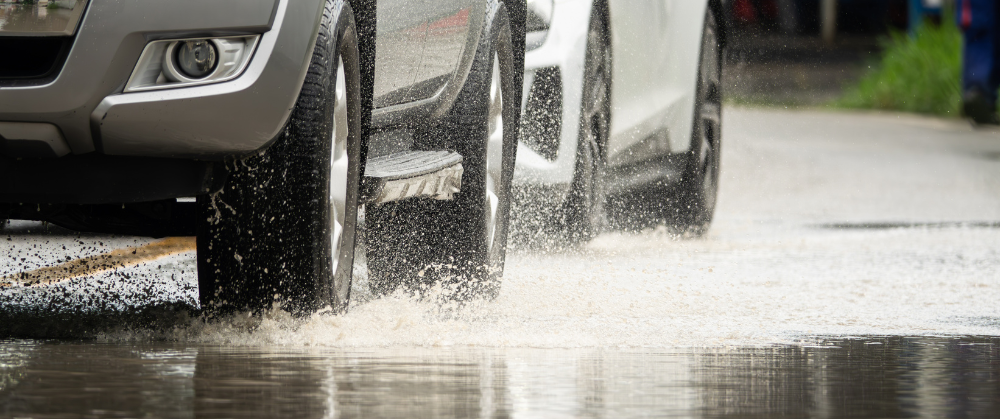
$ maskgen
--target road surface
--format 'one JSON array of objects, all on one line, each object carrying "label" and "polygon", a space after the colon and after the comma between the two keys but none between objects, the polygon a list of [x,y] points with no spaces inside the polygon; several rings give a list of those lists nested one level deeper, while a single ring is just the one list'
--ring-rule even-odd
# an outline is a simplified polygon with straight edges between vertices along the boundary
[{"label": "road surface", "polygon": [[[448,301],[447,290],[431,289],[421,299],[402,294],[371,300],[359,279],[350,314],[293,319],[276,310],[259,320],[239,316],[214,323],[187,316],[182,308],[196,302],[195,262],[190,242],[72,234],[44,225],[14,222],[0,237],[0,251],[10,262],[0,268],[3,330],[10,337],[71,337],[84,341],[0,340],[0,405],[22,406],[9,412],[43,412],[36,398],[49,387],[80,395],[90,387],[57,371],[73,371],[107,381],[104,397],[113,399],[116,386],[135,390],[123,415],[137,415],[146,406],[171,406],[182,417],[193,412],[238,412],[237,401],[253,404],[239,389],[259,389],[260,399],[316,416],[399,415],[409,409],[449,416],[635,416],[649,413],[699,415],[856,413],[859,417],[948,410],[948,395],[970,396],[1000,372],[989,360],[997,354],[1000,316],[1000,130],[974,129],[964,122],[906,115],[769,109],[727,108],[724,114],[723,168],[717,217],[707,237],[679,239],[662,228],[607,232],[581,248],[518,247],[510,252],[502,292],[496,300],[459,305]],[[884,397],[841,406],[827,389],[849,393],[869,373]],[[955,388],[908,385],[968,373],[974,378]],[[68,311],[143,313],[137,317],[94,317],[84,321],[62,314]],[[175,391],[152,401],[129,383]],[[761,391],[731,400],[725,389],[760,384]],[[957,410],[967,413],[998,408],[990,400],[981,399]],[[276,386],[301,385],[303,404],[275,398],[294,395]],[[81,401],[55,413],[100,410]],[[921,403],[906,405],[893,395],[910,392]],[[761,370],[783,384],[751,378]],[[894,369],[904,365],[927,365],[905,374]],[[123,376],[109,376],[108,365],[120,365]],[[250,410],[247,416],[266,415],[267,410]],[[675,397],[661,404],[663,393]],[[75,362],[81,357],[102,361]]]}]

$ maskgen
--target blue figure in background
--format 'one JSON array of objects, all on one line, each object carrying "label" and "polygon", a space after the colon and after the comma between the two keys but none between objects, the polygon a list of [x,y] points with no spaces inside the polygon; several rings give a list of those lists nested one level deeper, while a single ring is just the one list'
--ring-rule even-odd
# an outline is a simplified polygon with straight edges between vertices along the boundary
[{"label": "blue figure in background", "polygon": [[1000,85],[1000,30],[997,26],[1000,21],[1000,11],[999,0],[957,0],[956,18],[964,33],[962,82],[963,94],[963,113],[977,123],[998,124],[1000,120],[996,112],[998,90]]}]

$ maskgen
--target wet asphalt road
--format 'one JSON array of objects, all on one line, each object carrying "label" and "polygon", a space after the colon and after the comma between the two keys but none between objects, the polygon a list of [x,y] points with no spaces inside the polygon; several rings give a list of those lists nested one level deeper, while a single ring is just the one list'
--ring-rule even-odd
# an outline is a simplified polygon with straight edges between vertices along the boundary
[{"label": "wet asphalt road", "polygon": [[[262,319],[233,318],[220,323],[188,318],[182,309],[196,301],[194,252],[180,244],[145,262],[66,280],[53,271],[35,286],[20,286],[17,275],[152,242],[145,239],[78,235],[36,224],[14,223],[3,233],[0,250],[11,261],[0,268],[2,311],[8,340],[0,340],[0,416],[89,415],[93,416],[376,417],[427,416],[454,417],[694,417],[839,417],[981,416],[997,412],[1000,401],[1000,198],[1000,131],[971,129],[967,124],[912,116],[726,108],[722,182],[716,221],[705,239],[677,239],[661,228],[608,232],[582,248],[515,247],[509,255],[503,290],[497,300],[458,307],[434,298],[414,299],[401,294],[371,301],[359,280],[349,315],[291,319],[276,311]],[[82,322],[68,311],[139,313],[143,316],[95,317]],[[25,335],[71,337],[67,340],[14,340]]]}]

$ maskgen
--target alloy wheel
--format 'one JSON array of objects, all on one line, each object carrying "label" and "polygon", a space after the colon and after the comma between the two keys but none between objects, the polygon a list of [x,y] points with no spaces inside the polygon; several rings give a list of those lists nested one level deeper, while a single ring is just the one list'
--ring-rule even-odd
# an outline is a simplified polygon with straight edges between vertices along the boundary
[{"label": "alloy wheel", "polygon": [[347,213],[348,185],[350,161],[350,154],[348,150],[349,132],[346,75],[342,57],[338,57],[338,64],[336,72],[336,81],[331,132],[332,140],[330,162],[331,166],[330,177],[330,242],[331,272],[334,280],[333,289],[335,299],[339,302],[346,301],[350,284],[337,283],[344,280],[337,277],[340,256],[344,242],[344,232]]},{"label": "alloy wheel", "polygon": [[498,222],[500,199],[499,189],[502,185],[503,165],[503,144],[504,138],[503,99],[499,55],[494,55],[488,110],[489,114],[488,131],[489,135],[486,150],[486,202],[488,206],[486,213],[487,245],[488,254],[492,255],[496,239],[496,231]]}]

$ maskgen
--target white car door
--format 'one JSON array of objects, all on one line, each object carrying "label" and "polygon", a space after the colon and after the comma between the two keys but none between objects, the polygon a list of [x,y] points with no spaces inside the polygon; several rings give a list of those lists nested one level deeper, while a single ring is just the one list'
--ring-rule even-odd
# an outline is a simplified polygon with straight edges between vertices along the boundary
[{"label": "white car door", "polygon": [[708,0],[609,0],[613,60],[611,137],[609,141],[609,164],[616,165],[634,163],[668,153],[684,152],[689,145],[692,111],[700,45],[700,33]]}]

